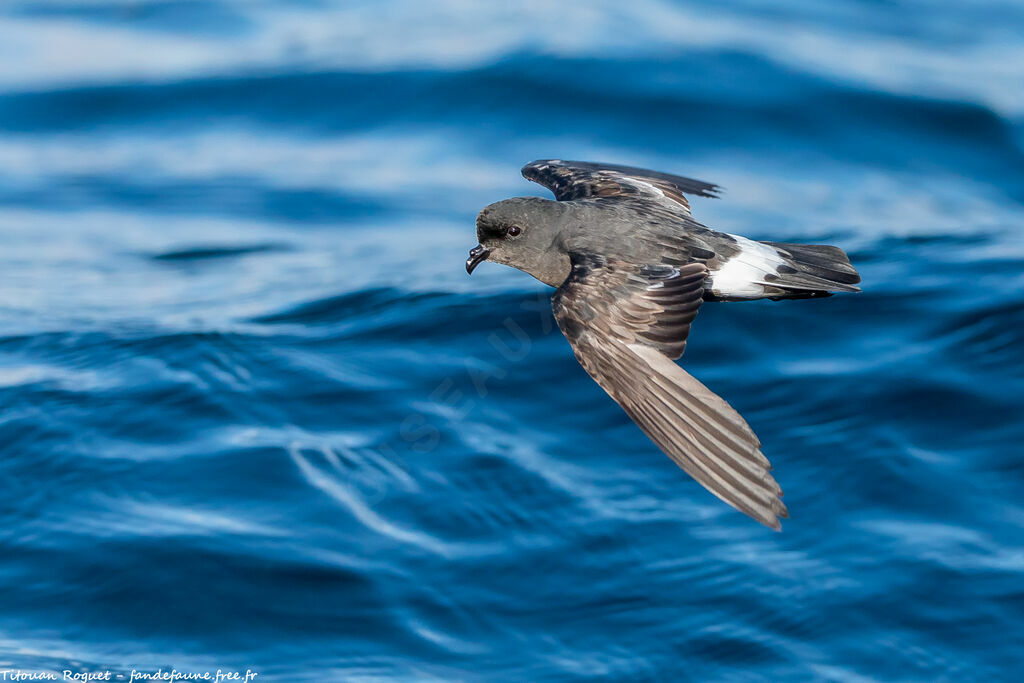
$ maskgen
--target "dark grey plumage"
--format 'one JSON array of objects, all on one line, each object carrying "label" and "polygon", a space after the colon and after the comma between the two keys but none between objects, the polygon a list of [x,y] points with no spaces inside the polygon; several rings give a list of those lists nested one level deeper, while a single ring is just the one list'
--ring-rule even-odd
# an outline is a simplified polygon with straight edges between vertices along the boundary
[{"label": "dark grey plumage", "polygon": [[673,362],[682,355],[692,323],[703,301],[823,297],[837,291],[856,291],[860,278],[842,250],[832,246],[761,242],[711,230],[693,219],[684,193],[716,197],[719,187],[706,182],[624,166],[550,160],[533,162],[523,168],[523,176],[551,188],[557,201],[521,197],[493,204],[481,211],[477,221],[479,243],[466,263],[469,273],[484,259],[514,266],[557,288],[552,301],[556,319],[582,366],[664,452],[707,489],[732,506],[776,530],[788,513],[756,436],[736,410]]}]

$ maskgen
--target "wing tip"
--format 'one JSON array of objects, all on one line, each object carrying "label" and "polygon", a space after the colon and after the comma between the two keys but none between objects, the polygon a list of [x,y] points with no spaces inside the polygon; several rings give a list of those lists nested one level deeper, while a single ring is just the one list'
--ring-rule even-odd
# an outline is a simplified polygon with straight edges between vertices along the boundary
[{"label": "wing tip", "polygon": [[725,189],[721,186],[715,184],[711,184],[711,187],[708,189],[706,194],[698,195],[701,196],[716,199],[720,199],[725,192]]},{"label": "wing tip", "polygon": [[763,517],[755,517],[756,520],[776,532],[781,532],[782,528],[781,519],[789,519],[789,512],[785,505],[780,500],[776,499],[775,504],[772,508],[766,511]]},{"label": "wing tip", "polygon": [[790,518],[788,509],[781,499],[781,492],[777,497],[773,499],[767,508],[749,510],[738,507],[729,501],[725,501],[741,512],[748,515],[756,521],[777,532],[782,530],[781,520]]},{"label": "wing tip", "polygon": [[555,166],[560,167],[572,164],[576,162],[566,162],[560,159],[536,159],[524,165],[521,169],[521,173],[524,178],[536,182],[540,182],[538,181],[540,171],[548,167]]},{"label": "wing tip", "polygon": [[772,524],[768,524],[770,528],[777,532],[781,532],[781,519],[789,519],[789,512],[787,507],[781,499],[782,494],[780,491],[779,496],[776,500],[771,512],[774,517]]}]

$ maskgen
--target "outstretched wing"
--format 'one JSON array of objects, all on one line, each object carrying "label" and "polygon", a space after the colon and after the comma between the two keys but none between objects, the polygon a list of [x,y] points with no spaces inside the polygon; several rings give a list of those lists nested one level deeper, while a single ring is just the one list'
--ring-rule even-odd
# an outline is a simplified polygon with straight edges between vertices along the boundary
[{"label": "outstretched wing", "polygon": [[573,272],[552,298],[555,316],[581,365],[668,456],[709,491],[727,503],[773,529],[780,529],[779,517],[788,517],[780,488],[769,472],[771,465],[760,451],[760,442],[740,415],[728,404],[673,362],[684,350],[689,329],[702,301],[707,270],[701,262],[677,266],[636,266],[573,253]]},{"label": "outstretched wing", "polygon": [[626,166],[562,160],[537,160],[521,168],[523,176],[550,189],[559,201],[580,199],[592,197],[640,197],[673,203],[689,212],[689,203],[683,193],[706,197],[717,197],[720,190],[718,186],[703,181]]}]

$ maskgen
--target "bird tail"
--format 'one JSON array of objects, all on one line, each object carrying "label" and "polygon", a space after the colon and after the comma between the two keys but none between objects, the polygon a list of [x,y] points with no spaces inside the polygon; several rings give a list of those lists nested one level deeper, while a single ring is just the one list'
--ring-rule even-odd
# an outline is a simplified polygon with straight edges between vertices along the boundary
[{"label": "bird tail", "polygon": [[784,262],[766,288],[766,296],[773,299],[806,298],[828,296],[835,292],[858,292],[861,278],[842,249],[831,245],[810,245],[767,241],[762,243],[774,249]]}]

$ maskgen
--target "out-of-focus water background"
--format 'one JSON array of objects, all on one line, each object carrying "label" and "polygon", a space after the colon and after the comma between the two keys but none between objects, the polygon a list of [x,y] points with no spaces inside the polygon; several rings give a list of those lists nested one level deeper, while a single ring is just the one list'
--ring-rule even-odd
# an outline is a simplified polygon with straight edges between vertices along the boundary
[{"label": "out-of-focus water background", "polygon": [[[1021,680],[1024,656],[1024,3],[978,2],[572,2],[374,1],[6,0],[0,6],[0,670],[257,670],[262,682],[367,679],[521,680]],[[519,177],[519,166],[541,156],[631,163],[723,184],[723,200],[694,200],[694,216],[712,227],[761,239],[834,243],[847,249],[864,277],[864,293],[822,300],[704,306],[682,364],[740,410],[761,437],[793,516],[776,535],[719,502],[669,462],[581,370],[549,315],[548,289],[519,272],[486,263],[469,279],[463,267],[479,207],[508,196],[547,193]]]}]

